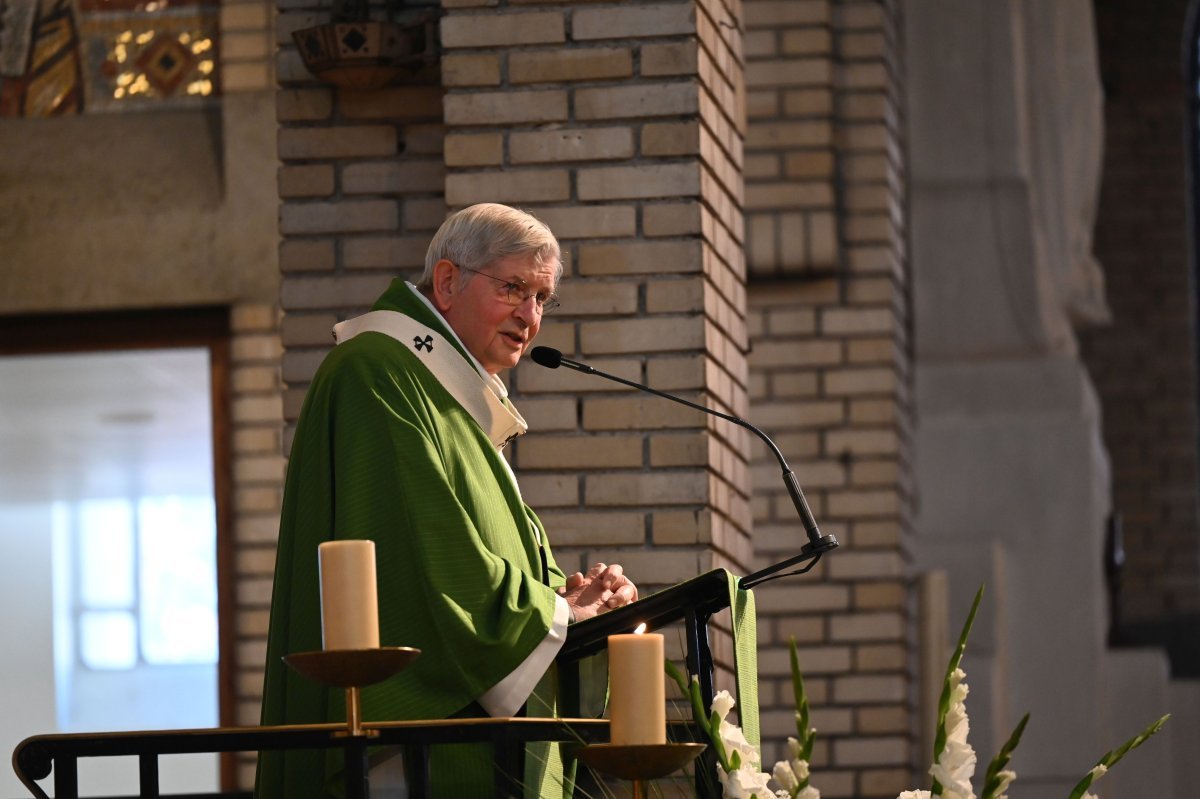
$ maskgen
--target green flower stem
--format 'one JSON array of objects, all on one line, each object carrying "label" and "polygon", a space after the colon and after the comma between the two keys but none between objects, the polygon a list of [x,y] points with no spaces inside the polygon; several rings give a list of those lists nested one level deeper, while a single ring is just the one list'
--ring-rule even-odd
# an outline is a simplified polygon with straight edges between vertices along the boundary
[{"label": "green flower stem", "polygon": [[1029,718],[1030,714],[1026,713],[999,752],[990,763],[986,772],[984,787],[980,799],[995,799],[999,791],[1002,780],[999,775],[1009,763],[1012,754],[1019,742]]},{"label": "green flower stem", "polygon": [[[1112,767],[1131,751],[1139,746],[1160,730],[1171,715],[1167,714],[1151,724],[1116,750],[1109,751],[1098,761],[1097,766],[1103,766],[1107,769]],[[1090,787],[1095,779],[1093,771],[1089,771],[1074,788],[1071,793],[1069,799],[1079,799]]]},{"label": "green flower stem", "polygon": [[721,767],[727,774],[731,772],[730,763],[720,735],[720,718],[713,712],[710,717],[703,707],[698,679],[693,677],[690,683],[681,671],[671,661],[665,660],[665,669],[667,673],[679,687],[681,692],[690,699],[694,721],[705,733],[713,747]]}]

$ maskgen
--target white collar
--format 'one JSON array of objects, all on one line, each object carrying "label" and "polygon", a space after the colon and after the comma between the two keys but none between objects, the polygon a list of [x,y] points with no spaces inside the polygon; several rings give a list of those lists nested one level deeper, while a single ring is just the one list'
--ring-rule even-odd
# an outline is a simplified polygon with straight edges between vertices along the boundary
[{"label": "white collar", "polygon": [[498,376],[490,374],[470,351],[444,316],[416,286],[405,280],[405,284],[411,291],[437,318],[443,322],[446,329],[467,355],[471,363],[500,399],[506,399],[508,395],[507,388]]}]

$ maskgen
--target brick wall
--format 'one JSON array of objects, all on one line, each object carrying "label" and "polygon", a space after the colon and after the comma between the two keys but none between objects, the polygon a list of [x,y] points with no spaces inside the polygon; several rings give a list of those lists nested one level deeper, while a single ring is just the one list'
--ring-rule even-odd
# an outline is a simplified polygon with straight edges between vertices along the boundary
[{"label": "brick wall", "polygon": [[273,8],[271,3],[260,0],[223,0],[220,15],[220,34],[219,51],[221,91],[225,93],[252,91],[267,91],[274,88],[273,59],[274,52],[273,35]]},{"label": "brick wall", "polygon": [[1106,91],[1104,172],[1094,249],[1104,269],[1113,325],[1081,335],[1084,356],[1104,406],[1104,435],[1113,470],[1113,509],[1123,517],[1127,559],[1121,607],[1125,621],[1162,621],[1174,614],[1200,612],[1200,520],[1197,516],[1197,446],[1194,290],[1188,232],[1184,115],[1188,92],[1179,55],[1188,4],[1182,0],[1163,3],[1148,15],[1137,3],[1097,0],[1096,9],[1101,71]]},{"label": "brick wall", "polygon": [[[819,734],[814,759],[814,782],[825,796],[891,797],[911,785],[913,715],[909,699],[912,662],[907,548],[911,539],[909,317],[899,131],[901,92],[896,48],[897,12],[892,2],[745,2],[750,123],[747,135],[747,202],[750,231],[751,418],[771,433],[797,474],[823,532],[835,534],[843,546],[808,575],[783,579],[758,589],[764,742],[795,733],[786,642],[795,636]],[[775,461],[763,446],[755,446],[752,459],[756,557],[761,566],[795,553],[804,538]],[[763,752],[768,764],[783,754],[778,745]]]}]

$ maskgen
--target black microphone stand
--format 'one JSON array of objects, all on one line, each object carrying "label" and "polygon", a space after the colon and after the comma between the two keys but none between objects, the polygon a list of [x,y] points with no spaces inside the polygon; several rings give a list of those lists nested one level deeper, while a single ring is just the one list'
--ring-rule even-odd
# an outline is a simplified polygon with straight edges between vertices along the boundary
[{"label": "black microphone stand", "polygon": [[[745,589],[779,577],[805,573],[815,567],[823,554],[840,546],[835,536],[821,534],[796,478],[778,447],[762,430],[744,420],[630,380],[598,370],[586,364],[565,358],[559,351],[546,347],[534,347],[530,357],[540,365],[552,368],[562,365],[580,372],[605,378],[715,416],[751,431],[764,441],[779,463],[784,483],[800,518],[808,539],[800,554],[742,577],[738,584]],[[784,569],[810,561],[804,568],[784,573]]]}]

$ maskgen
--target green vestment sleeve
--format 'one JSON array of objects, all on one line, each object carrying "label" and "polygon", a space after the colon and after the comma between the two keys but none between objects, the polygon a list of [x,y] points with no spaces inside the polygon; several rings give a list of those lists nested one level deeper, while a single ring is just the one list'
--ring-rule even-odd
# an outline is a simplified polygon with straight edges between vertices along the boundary
[{"label": "green vestment sleeve", "polygon": [[[380,333],[367,331],[336,347],[320,366],[305,399],[291,451],[281,521],[269,634],[263,706],[264,725],[343,721],[341,694],[303,679],[280,662],[284,654],[321,649],[317,545],[338,538],[373,540],[376,544],[381,645],[421,648],[422,655],[400,675],[362,692],[364,720],[438,719],[458,714],[523,662],[551,629],[555,605],[555,588],[565,580],[553,562],[546,585],[539,549],[540,523],[523,502],[505,463],[480,427],[404,343]],[[330,777],[325,758],[306,753],[265,753],[260,760],[257,793],[263,797],[320,797]],[[441,324],[403,285],[393,285],[376,306],[404,312],[450,339]],[[433,772],[434,787],[449,778]]]}]

